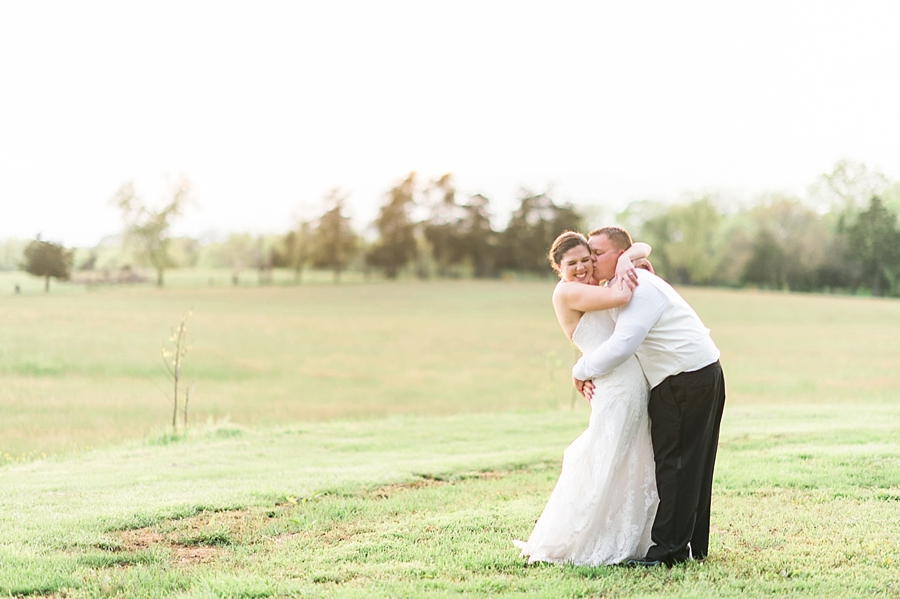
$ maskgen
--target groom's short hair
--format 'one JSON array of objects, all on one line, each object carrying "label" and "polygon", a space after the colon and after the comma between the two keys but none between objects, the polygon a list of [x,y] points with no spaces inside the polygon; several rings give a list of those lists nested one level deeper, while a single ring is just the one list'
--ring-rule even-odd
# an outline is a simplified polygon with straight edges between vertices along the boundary
[{"label": "groom's short hair", "polygon": [[613,246],[619,250],[626,250],[630,248],[633,242],[629,233],[625,230],[619,227],[610,227],[597,228],[589,233],[588,238],[598,235],[604,235],[609,239]]}]

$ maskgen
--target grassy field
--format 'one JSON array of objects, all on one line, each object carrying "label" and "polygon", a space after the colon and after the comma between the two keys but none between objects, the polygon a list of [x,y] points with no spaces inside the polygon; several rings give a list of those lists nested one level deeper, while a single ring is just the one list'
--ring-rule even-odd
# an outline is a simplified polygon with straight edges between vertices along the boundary
[{"label": "grassy field", "polygon": [[[707,563],[657,570],[524,566],[509,540],[526,537],[555,482],[563,449],[586,425],[588,407],[571,395],[567,373],[575,353],[556,325],[549,305],[550,283],[450,282],[249,287],[194,286],[185,274],[182,284],[161,291],[147,288],[86,290],[68,285],[47,296],[32,289],[0,297],[0,441],[6,464],[0,472],[0,594],[62,597],[383,597],[452,596],[636,597],[859,596],[900,597],[900,372],[900,301],[695,289],[683,290],[722,348],[729,394],[715,484],[712,554]],[[170,330],[187,309],[193,309],[185,377],[193,383],[191,433],[178,439],[163,432],[171,412],[157,355]]]},{"label": "grassy field", "polygon": [[[428,283],[280,286],[233,289],[229,287],[157,289],[147,287],[0,296],[0,411],[0,452],[14,456],[55,453],[105,445],[150,434],[170,420],[169,387],[158,352],[184,311],[192,310],[184,380],[193,387],[191,417],[196,424],[225,418],[242,425],[269,425],[287,421],[388,416],[407,413],[438,414],[569,407],[574,403],[568,373],[576,353],[557,327],[549,302],[551,283],[435,282]],[[706,321],[723,353],[730,401],[736,404],[773,403],[896,402],[900,379],[900,301],[689,289],[684,294]],[[580,399],[574,406],[587,410]]]},{"label": "grassy field", "polygon": [[286,421],[383,416],[404,413],[443,414],[570,405],[571,394],[564,374],[573,359],[573,349],[557,328],[549,303],[550,284],[450,283],[298,286],[294,287],[100,290],[88,293],[0,296],[0,339],[0,373],[7,383],[0,392],[0,405],[6,415],[0,427],[3,450],[13,456],[36,451],[49,453],[101,445],[143,435],[169,420],[168,386],[158,352],[185,310],[194,310],[189,323],[190,352],[182,375],[195,389],[191,402],[194,422],[226,418],[241,424],[272,424]]}]

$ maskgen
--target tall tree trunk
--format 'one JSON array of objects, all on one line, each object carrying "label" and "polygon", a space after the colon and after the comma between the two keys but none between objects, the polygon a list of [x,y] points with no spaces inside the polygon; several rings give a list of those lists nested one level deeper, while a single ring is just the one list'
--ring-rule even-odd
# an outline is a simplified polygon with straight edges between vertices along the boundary
[{"label": "tall tree trunk", "polygon": [[158,268],[157,271],[157,287],[162,288],[164,284],[163,275],[164,270],[162,268]]},{"label": "tall tree trunk", "polygon": [[46,276],[48,277],[45,277],[45,293],[49,293],[50,287],[50,276]]}]

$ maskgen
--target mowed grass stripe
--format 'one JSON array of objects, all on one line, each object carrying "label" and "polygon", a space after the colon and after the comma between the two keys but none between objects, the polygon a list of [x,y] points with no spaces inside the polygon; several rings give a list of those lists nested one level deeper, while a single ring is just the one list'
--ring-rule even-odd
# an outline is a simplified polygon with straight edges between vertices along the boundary
[{"label": "mowed grass stripe", "polygon": [[900,558],[900,534],[895,525],[900,496],[900,453],[895,432],[900,426],[900,406],[859,404],[878,414],[878,427],[845,405],[799,406],[787,411],[756,404],[726,413],[715,487],[711,557],[705,564],[647,571],[620,568],[526,567],[509,540],[527,536],[557,478],[562,450],[585,427],[585,413],[567,411],[486,414],[314,423],[288,428],[244,430],[231,426],[210,429],[181,440],[166,439],[7,467],[2,473],[0,590],[9,593],[61,593],[68,597],[314,597],[478,596],[602,596],[731,597],[785,595],[801,597],[895,596]]}]

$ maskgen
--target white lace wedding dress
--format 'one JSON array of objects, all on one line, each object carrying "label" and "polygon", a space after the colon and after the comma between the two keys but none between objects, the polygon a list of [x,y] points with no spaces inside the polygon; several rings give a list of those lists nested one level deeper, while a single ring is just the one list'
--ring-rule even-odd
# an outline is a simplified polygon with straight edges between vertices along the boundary
[{"label": "white lace wedding dress", "polygon": [[[648,384],[636,359],[633,355],[623,364],[607,375],[594,380],[595,389],[588,428],[565,450],[561,474],[545,508],[527,542],[513,541],[529,562],[551,562],[584,565],[615,564],[630,558],[643,558],[651,545],[650,534],[658,503],[653,455],[647,410]],[[608,338],[614,329],[614,323],[608,312],[588,312],[582,317],[573,335],[573,340],[583,353],[588,353]]]}]

